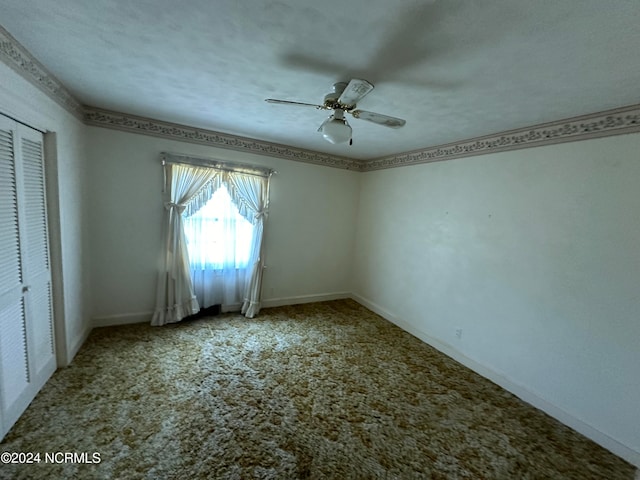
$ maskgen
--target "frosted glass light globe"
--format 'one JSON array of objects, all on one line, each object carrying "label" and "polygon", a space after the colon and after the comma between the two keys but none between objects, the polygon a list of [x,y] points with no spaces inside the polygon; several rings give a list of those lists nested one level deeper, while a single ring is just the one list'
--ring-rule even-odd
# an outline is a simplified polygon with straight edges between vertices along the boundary
[{"label": "frosted glass light globe", "polygon": [[334,118],[324,124],[321,130],[323,137],[332,144],[344,143],[350,140],[352,135],[352,130],[345,120]]}]

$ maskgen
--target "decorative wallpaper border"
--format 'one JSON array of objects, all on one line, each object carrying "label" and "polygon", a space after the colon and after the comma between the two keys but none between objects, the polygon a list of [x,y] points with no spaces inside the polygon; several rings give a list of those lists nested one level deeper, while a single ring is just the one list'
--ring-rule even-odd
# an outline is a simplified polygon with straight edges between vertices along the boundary
[{"label": "decorative wallpaper border", "polygon": [[200,143],[222,148],[244,151],[302,162],[364,172],[433,162],[547,145],[577,141],[608,136],[640,132],[640,105],[634,105],[508,131],[438,146],[367,160],[357,160],[238,136],[109,111],[85,106],[85,123],[93,125],[196,143]]},{"label": "decorative wallpaper border", "polygon": [[601,137],[640,132],[640,104],[605,111],[503,132],[438,146],[383,157],[365,161],[362,170],[369,171],[413,165],[479,155],[547,145],[584,140]]},{"label": "decorative wallpaper border", "polygon": [[58,80],[39,62],[14,38],[0,25],[0,59],[28,81],[41,90],[68,111],[79,119],[83,119],[83,106],[71,94],[59,80]]},{"label": "decorative wallpaper border", "polygon": [[87,124],[228,149],[241,151],[325,166],[365,172],[379,170],[533,147],[623,134],[640,132],[640,105],[634,105],[508,131],[461,141],[368,160],[359,160],[228,134],[85,106],[78,102],[64,86],[14,38],[0,25],[0,59],[64,108]]},{"label": "decorative wallpaper border", "polygon": [[229,134],[156,120],[90,107],[85,107],[85,124],[160,137],[193,143],[197,143],[222,148],[276,157],[295,161],[351,170],[362,170],[363,161],[267,142]]}]

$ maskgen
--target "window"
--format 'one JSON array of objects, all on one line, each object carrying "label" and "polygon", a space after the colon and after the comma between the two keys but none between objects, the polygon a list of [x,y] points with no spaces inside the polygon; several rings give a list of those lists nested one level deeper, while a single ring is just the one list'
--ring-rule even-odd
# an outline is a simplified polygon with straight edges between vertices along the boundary
[{"label": "window", "polygon": [[213,270],[236,269],[245,269],[248,265],[253,234],[253,225],[239,214],[237,207],[233,203],[226,186],[222,185],[202,208],[193,215],[184,219],[184,226],[191,269]]},{"label": "window", "polygon": [[165,153],[161,154],[165,170],[165,193],[163,200],[165,210],[163,246],[164,250],[158,280],[156,309],[152,318],[152,326],[175,322],[212,305],[239,309],[247,318],[252,318],[260,311],[260,294],[262,279],[263,259],[261,255],[265,220],[267,215],[270,177],[273,172],[265,168]]}]

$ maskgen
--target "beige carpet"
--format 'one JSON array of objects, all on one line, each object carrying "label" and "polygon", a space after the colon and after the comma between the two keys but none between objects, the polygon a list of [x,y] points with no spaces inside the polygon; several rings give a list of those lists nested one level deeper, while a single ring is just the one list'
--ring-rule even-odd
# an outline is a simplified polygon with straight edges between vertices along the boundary
[{"label": "beige carpet", "polygon": [[4,440],[0,451],[100,453],[100,464],[72,464],[0,465],[0,478],[193,479],[577,479],[633,479],[634,467],[355,303],[348,300],[262,310],[258,318],[250,320],[231,314],[165,327],[138,325],[96,329],[71,366],[56,373]]}]

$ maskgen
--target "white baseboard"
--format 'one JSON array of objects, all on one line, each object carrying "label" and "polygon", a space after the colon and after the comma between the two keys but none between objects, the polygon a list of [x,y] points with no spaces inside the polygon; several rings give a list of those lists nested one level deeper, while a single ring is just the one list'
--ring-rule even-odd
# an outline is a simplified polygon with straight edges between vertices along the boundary
[{"label": "white baseboard", "polygon": [[[277,298],[262,300],[261,307],[265,308],[281,306],[325,301],[351,298],[351,293],[347,292],[340,292],[336,293],[316,294],[309,295]],[[127,313],[107,316],[92,317],[92,324],[94,328],[141,323],[149,323],[154,312]],[[222,312],[232,312],[240,310],[241,304],[235,305],[226,305],[222,308]]]},{"label": "white baseboard", "polygon": [[[451,346],[418,329],[375,303],[357,294],[351,294],[352,299],[426,343],[477,373],[497,384],[526,402],[541,410],[564,424],[572,428],[640,469],[640,452],[636,451],[545,400],[525,387],[469,358]],[[636,473],[636,478],[640,480],[640,473]]]},{"label": "white baseboard", "polygon": [[338,292],[336,293],[316,294],[310,295],[287,297],[268,299],[262,300],[261,305],[262,308],[277,307],[282,306],[318,302],[336,300],[351,298],[352,294],[349,292]]},{"label": "white baseboard", "polygon": [[238,303],[240,304],[235,304],[221,305],[221,309],[220,311],[221,313],[240,312],[241,310],[242,304]]},{"label": "white baseboard", "polygon": [[66,354],[67,354],[66,363],[62,365],[58,365],[58,367],[66,367],[71,363],[73,359],[87,339],[90,334],[92,330],[92,326],[88,325],[75,339],[67,349]]},{"label": "white baseboard", "polygon": [[153,313],[154,312],[148,311],[150,312],[128,313],[115,315],[96,317],[92,317],[92,323],[94,328],[140,323],[150,323]]},{"label": "white baseboard", "polygon": [[[266,308],[292,305],[326,301],[351,298],[351,294],[347,292],[342,292],[338,293],[316,294],[303,296],[283,297],[279,298],[265,299],[261,301],[261,308]],[[222,313],[231,312],[240,312],[242,304],[234,304],[232,305],[222,305],[221,311]]]}]

